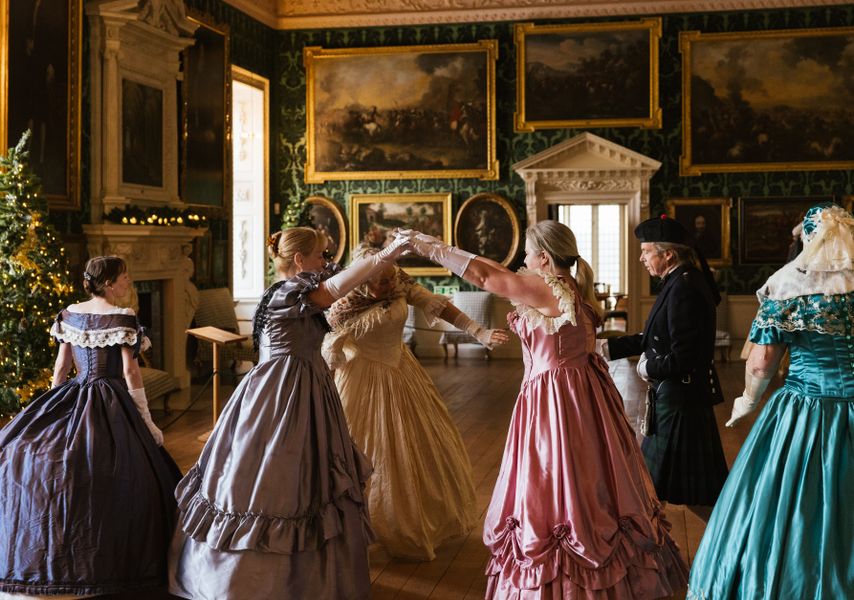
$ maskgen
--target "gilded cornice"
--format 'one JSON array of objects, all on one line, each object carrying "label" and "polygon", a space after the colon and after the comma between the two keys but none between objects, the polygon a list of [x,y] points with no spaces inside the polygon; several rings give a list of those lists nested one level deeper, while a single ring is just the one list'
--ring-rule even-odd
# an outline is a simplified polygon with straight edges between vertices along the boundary
[{"label": "gilded cornice", "polygon": [[849,3],[843,0],[666,0],[656,2],[645,0],[358,0],[225,0],[230,4],[250,16],[276,29],[283,30],[416,25],[452,23],[514,21],[545,19],[625,16],[678,13],[729,11],[840,5]]}]

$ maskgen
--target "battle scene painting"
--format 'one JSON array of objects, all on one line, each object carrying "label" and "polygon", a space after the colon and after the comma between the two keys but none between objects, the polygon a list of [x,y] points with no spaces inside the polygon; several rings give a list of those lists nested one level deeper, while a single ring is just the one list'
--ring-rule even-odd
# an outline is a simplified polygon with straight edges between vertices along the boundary
[{"label": "battle scene painting", "polygon": [[684,128],[681,171],[683,175],[696,175],[707,172],[828,169],[854,169],[854,28],[713,34],[685,31],[679,36],[683,59]]},{"label": "battle scene painting", "polygon": [[497,178],[497,162],[495,158],[494,69],[497,46],[493,40],[478,43],[439,46],[329,50],[305,48],[305,59],[307,74],[307,148],[306,181],[314,183],[332,179],[451,177]]}]

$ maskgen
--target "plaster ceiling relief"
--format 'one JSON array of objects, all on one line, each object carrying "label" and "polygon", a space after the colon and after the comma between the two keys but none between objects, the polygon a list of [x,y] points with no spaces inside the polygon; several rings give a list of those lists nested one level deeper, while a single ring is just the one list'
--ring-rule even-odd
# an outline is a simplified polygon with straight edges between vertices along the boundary
[{"label": "plaster ceiling relief", "polygon": [[[813,6],[843,5],[849,3],[843,0],[670,0],[655,2],[647,0],[263,0],[256,2],[249,0],[225,0],[251,15],[281,30],[333,27],[382,26],[475,22],[515,21],[529,19],[611,16],[628,16],[685,12],[705,12]],[[274,4],[275,14],[271,14],[268,4]]]}]

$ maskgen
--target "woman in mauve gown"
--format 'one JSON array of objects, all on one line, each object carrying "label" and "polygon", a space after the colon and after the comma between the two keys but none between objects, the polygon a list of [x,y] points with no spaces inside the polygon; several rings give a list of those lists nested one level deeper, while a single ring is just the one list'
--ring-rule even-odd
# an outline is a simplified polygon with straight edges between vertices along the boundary
[{"label": "woman in mauve gown", "polygon": [[438,263],[477,286],[510,299],[516,309],[507,319],[522,341],[525,375],[511,420],[502,463],[484,525],[484,541],[489,550],[487,598],[513,600],[556,599],[654,599],[668,596],[685,587],[688,569],[672,538],[633,432],[625,416],[622,400],[596,347],[595,328],[601,316],[593,291],[593,272],[579,255],[572,230],[554,221],[541,221],[527,229],[525,267],[516,274],[492,261],[446,245],[438,239],[415,232],[401,232],[415,252]]},{"label": "woman in mauve gown", "polygon": [[370,595],[370,585],[367,548],[373,537],[363,496],[364,485],[371,472],[370,463],[352,441],[332,376],[321,355],[321,344],[329,328],[322,310],[379,271],[406,249],[406,242],[397,242],[375,255],[354,262],[344,271],[325,260],[326,238],[311,228],[299,227],[276,233],[267,245],[281,279],[264,293],[254,317],[254,333],[259,350],[259,363],[248,372],[232,394],[197,461],[178,486],[179,523],[170,552],[170,592],[181,597],[207,600],[310,599],[364,600]]},{"label": "woman in mauve gown", "polygon": [[[125,297],[131,285],[125,262],[116,256],[90,258],[84,269],[84,289],[92,298],[60,311],[50,333],[60,344],[54,370],[52,389],[35,399],[0,431],[0,600],[42,597],[73,598],[134,592],[155,593],[166,585],[166,555],[175,519],[174,489],[181,476],[177,466],[162,447],[163,435],[151,419],[136,355],[148,342],[133,310],[117,306],[118,299]],[[76,375],[67,379],[73,365]]]}]

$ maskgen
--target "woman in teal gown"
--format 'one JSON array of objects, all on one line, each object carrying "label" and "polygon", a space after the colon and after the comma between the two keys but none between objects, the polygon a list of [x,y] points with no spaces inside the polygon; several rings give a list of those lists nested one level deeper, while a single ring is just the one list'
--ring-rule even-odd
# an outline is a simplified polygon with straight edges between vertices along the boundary
[{"label": "woman in teal gown", "polygon": [[728,426],[733,426],[755,407],[787,348],[792,363],[783,386],[772,394],[743,445],[715,507],[691,569],[688,600],[831,599],[854,598],[854,512],[849,508],[854,494],[854,217],[836,205],[813,206],[804,219],[804,248],[799,256],[774,274],[758,292],[760,307],[748,337],[755,345],[747,361],[744,394],[736,400]]}]

